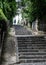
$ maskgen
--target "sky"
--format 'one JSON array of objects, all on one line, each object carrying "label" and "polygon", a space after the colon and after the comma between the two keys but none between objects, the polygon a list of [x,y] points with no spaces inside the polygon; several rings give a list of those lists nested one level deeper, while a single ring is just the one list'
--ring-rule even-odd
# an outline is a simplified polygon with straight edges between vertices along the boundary
[{"label": "sky", "polygon": [[22,0],[16,0],[16,2],[20,2]]}]

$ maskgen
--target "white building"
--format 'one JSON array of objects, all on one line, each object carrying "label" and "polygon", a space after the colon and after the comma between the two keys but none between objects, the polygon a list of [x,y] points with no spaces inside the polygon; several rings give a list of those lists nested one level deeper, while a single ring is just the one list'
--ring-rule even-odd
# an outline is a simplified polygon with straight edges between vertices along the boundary
[{"label": "white building", "polygon": [[[18,14],[13,18],[13,25],[16,25],[21,24],[22,20],[22,17],[21,8],[18,8],[16,13]],[[21,0],[16,0],[17,4],[19,2],[20,4]],[[19,3],[18,6],[20,6]]]},{"label": "white building", "polygon": [[22,18],[21,9],[18,9],[17,12],[18,13],[13,19],[13,25],[21,24]]}]

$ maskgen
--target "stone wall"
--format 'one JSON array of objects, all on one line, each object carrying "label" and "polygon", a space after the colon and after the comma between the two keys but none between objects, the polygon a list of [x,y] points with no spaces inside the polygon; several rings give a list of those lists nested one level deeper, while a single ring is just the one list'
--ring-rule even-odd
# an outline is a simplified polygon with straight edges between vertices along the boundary
[{"label": "stone wall", "polygon": [[46,32],[46,21],[42,20],[37,20],[37,19],[33,22],[32,23],[32,30],[37,31],[42,31]]},{"label": "stone wall", "polygon": [[42,21],[44,20],[38,22],[38,30],[46,32],[46,21]]},{"label": "stone wall", "polygon": [[38,31],[38,20],[37,19],[33,22],[32,23],[32,30],[37,31]]}]

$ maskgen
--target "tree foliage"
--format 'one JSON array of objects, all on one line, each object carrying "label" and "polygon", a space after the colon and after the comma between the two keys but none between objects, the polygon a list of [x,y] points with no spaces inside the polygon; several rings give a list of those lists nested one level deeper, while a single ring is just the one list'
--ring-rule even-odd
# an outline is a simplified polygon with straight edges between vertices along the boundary
[{"label": "tree foliage", "polygon": [[2,10],[1,8],[0,10],[0,20],[3,19],[6,21],[7,21],[7,19]]},{"label": "tree foliage", "polygon": [[15,0],[1,0],[0,2],[0,4],[1,2],[0,7],[7,18],[8,20],[12,22],[12,18],[15,16],[16,12],[16,4]]},{"label": "tree foliage", "polygon": [[[46,0],[23,0],[24,5],[25,4],[25,7],[24,7],[22,12],[23,12],[23,14],[26,14],[22,16],[27,17],[32,22],[33,21],[37,18],[40,19],[44,18],[45,19],[46,16]],[[26,16],[25,16],[26,15]]]}]

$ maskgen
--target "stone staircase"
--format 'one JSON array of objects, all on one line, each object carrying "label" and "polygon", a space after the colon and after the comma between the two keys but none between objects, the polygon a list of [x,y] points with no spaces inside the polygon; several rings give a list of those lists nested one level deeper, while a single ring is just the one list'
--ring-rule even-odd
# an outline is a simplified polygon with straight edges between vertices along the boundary
[{"label": "stone staircase", "polygon": [[24,27],[19,25],[16,25],[14,26],[15,30],[15,35],[32,35],[31,31],[27,30],[28,29]]},{"label": "stone staircase", "polygon": [[[32,36],[28,35],[30,36],[26,36],[22,37],[24,36],[18,37],[17,36],[18,46],[18,52],[19,62],[21,63],[37,63],[46,62],[46,38],[43,36]],[[24,64],[24,65],[25,65],[26,64]],[[27,64],[27,65],[28,65],[29,64]],[[37,65],[38,64],[36,64],[36,65]],[[43,63],[43,65],[44,65],[44,64]]]}]

